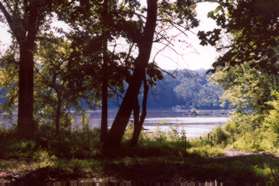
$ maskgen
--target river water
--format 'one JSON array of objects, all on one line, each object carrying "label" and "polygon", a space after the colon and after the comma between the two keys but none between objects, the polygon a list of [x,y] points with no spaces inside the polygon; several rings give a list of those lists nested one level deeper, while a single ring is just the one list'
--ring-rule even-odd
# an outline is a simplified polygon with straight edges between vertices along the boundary
[{"label": "river water", "polygon": [[208,133],[214,129],[224,124],[228,119],[229,118],[223,117],[178,117],[174,118],[168,117],[170,118],[147,118],[145,125],[144,124],[144,129],[151,132],[156,131],[166,132],[170,132],[174,130],[180,133],[184,132],[188,138],[193,138],[202,136]]},{"label": "river water", "polygon": [[[228,116],[223,113],[227,113],[226,111],[214,110],[200,111],[200,114],[193,116],[190,114],[189,110],[182,111],[164,110],[149,110],[144,124],[144,132],[155,132],[159,131],[164,132],[169,132],[175,130],[178,132],[184,132],[188,138],[194,138],[199,137],[205,135],[211,131],[215,128],[220,126],[224,124],[228,120]],[[85,115],[88,121],[90,128],[100,128],[100,111],[88,111]],[[2,117],[0,114],[0,125],[3,127],[8,128],[11,123],[16,123],[16,118],[10,118],[2,114]],[[73,117],[74,119],[72,127],[75,128],[82,128],[82,115],[73,113]],[[108,117],[109,127],[111,125],[116,114],[116,110],[111,110]],[[131,117],[130,122],[132,126],[133,121]]]},{"label": "river water", "polygon": [[[144,123],[144,132],[155,132],[159,131],[164,132],[170,132],[174,130],[180,133],[184,132],[188,138],[194,138],[199,137],[205,135],[211,131],[215,128],[222,125],[228,121],[228,116],[220,113],[224,113],[224,111],[203,111],[201,115],[191,116],[188,111],[182,111],[160,110],[150,110],[148,113]],[[90,111],[86,113],[88,118],[89,118],[89,122],[90,128],[100,128],[100,111]],[[76,118],[74,127],[80,127],[81,125],[82,118],[79,114],[74,118]],[[116,112],[114,111],[109,112],[109,117],[108,121],[110,127],[115,116]],[[133,121],[131,117],[130,124],[132,125]]]}]

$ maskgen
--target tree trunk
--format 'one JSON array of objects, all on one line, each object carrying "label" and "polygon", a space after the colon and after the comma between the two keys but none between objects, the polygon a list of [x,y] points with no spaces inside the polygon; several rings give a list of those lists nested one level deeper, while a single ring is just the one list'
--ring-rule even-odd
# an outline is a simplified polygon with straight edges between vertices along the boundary
[{"label": "tree trunk", "polygon": [[107,140],[106,141],[106,146],[112,147],[116,147],[119,146],[121,141],[127,125],[129,121],[130,116],[135,104],[135,99],[138,95],[141,83],[139,74],[137,79],[136,78],[133,84],[129,86],[121,105],[119,109],[117,114],[110,131],[109,131]]},{"label": "tree trunk", "polygon": [[20,51],[19,72],[19,82],[18,103],[18,128],[17,128],[19,136],[26,139],[33,139],[34,137],[36,127],[35,126],[33,119],[33,86],[34,88],[33,73],[34,64],[33,55],[33,47],[31,46],[27,43],[27,44],[20,47]]},{"label": "tree trunk", "polygon": [[135,62],[135,70],[131,81],[122,102],[114,121],[110,131],[109,130],[108,136],[106,142],[106,147],[111,147],[117,148],[120,144],[127,125],[129,121],[130,116],[135,103],[135,101],[138,96],[142,81],[144,80],[145,74],[145,70],[148,64],[152,47],[154,32],[155,32],[157,15],[157,0],[147,0],[147,19],[144,30],[143,35],[138,44],[139,48],[139,54]]},{"label": "tree trunk", "polygon": [[135,134],[137,130],[139,125],[140,125],[140,107],[139,103],[138,98],[135,100],[135,104],[133,109],[134,121],[134,128],[133,135],[131,141],[131,145],[134,145],[133,141],[135,137]]},{"label": "tree trunk", "polygon": [[145,77],[144,84],[144,92],[142,104],[142,110],[138,123],[137,121],[137,125],[135,125],[133,135],[131,141],[131,145],[137,145],[139,140],[140,134],[142,130],[144,122],[146,117],[147,111],[147,103],[149,87],[147,83],[146,79]]},{"label": "tree trunk", "polygon": [[106,20],[109,14],[108,10],[109,4],[108,0],[104,0],[103,5],[103,9],[102,20],[104,25],[102,26],[104,27],[102,32],[103,36],[102,47],[103,58],[102,73],[102,103],[101,122],[101,134],[100,138],[101,142],[105,142],[106,136],[107,138],[108,118],[108,82],[107,71],[109,59],[108,56],[108,45],[107,47],[108,41],[108,37],[109,33],[107,29],[108,29],[106,25]]},{"label": "tree trunk", "polygon": [[106,77],[104,77],[102,87],[102,104],[101,121],[101,142],[104,142],[106,138],[107,134],[108,120],[108,85]]},{"label": "tree trunk", "polygon": [[60,99],[58,99],[57,108],[56,106],[55,121],[55,125],[56,135],[58,136],[60,133],[60,128],[61,124],[60,126],[61,113],[61,109],[62,103]]}]

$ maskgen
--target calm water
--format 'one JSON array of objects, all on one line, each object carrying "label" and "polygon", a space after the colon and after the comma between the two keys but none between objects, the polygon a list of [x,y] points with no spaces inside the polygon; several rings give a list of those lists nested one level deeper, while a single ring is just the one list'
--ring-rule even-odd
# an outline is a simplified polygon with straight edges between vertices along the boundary
[{"label": "calm water", "polygon": [[[208,133],[213,129],[224,124],[229,118],[224,114],[227,111],[216,111],[212,110],[204,111],[200,111],[201,115],[194,117],[189,115],[189,110],[183,111],[159,110],[149,110],[147,117],[145,121],[144,126],[145,132],[154,132],[156,131],[169,132],[173,130],[177,130],[179,132],[185,132],[187,137],[192,138],[199,137]],[[90,128],[100,128],[100,111],[89,111],[85,114],[88,119]],[[10,118],[4,115],[0,116],[0,125],[7,127],[12,123],[16,123],[16,118]],[[79,128],[82,126],[81,123],[82,118],[81,115],[73,114],[74,120],[73,128]],[[116,114],[115,110],[109,112],[109,124],[110,126]],[[132,124],[132,117],[131,122]],[[211,115],[214,114],[214,116]]]},{"label": "calm water", "polygon": [[[145,132],[153,132],[157,131],[166,132],[170,132],[174,130],[178,131],[179,133],[184,132],[186,133],[187,137],[192,138],[199,137],[208,133],[215,128],[224,124],[228,119],[228,117],[222,115],[217,117],[208,115],[213,111],[206,112],[210,113],[203,116],[189,116],[186,112],[180,111],[174,112],[176,111],[162,110],[150,110],[145,120],[144,126]],[[87,115],[89,118],[89,124],[91,128],[100,128],[100,111],[94,111],[92,112],[88,112]],[[114,110],[109,113],[109,125],[111,125],[113,121],[114,116],[117,114]],[[81,116],[77,116],[75,121],[76,125],[73,127],[77,127],[81,126],[80,122],[81,120]],[[131,117],[131,124],[133,122]],[[215,112],[216,115],[216,111]]]},{"label": "calm water", "polygon": [[[161,119],[151,118],[149,119],[157,123],[158,122],[159,124],[152,125],[146,124],[145,123],[144,129],[148,130],[145,132],[153,132],[157,131],[166,132],[170,132],[174,130],[178,132],[179,133],[186,133],[186,137],[192,138],[199,137],[205,135],[211,131],[215,128],[224,124],[227,120],[227,118],[209,118],[211,117],[203,118],[190,118],[184,117],[186,118],[168,118],[170,119],[164,121],[166,124],[160,124]],[[167,123],[168,121],[172,124]]]}]

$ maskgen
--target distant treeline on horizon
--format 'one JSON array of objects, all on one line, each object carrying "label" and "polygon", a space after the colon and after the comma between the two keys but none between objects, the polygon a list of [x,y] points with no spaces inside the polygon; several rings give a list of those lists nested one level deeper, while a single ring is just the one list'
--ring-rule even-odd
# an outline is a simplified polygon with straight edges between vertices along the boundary
[{"label": "distant treeline on horizon", "polygon": [[[221,97],[223,93],[223,88],[209,81],[209,76],[205,70],[199,70],[195,71],[191,70],[179,70],[177,71],[170,71],[164,74],[164,79],[157,82],[156,86],[152,87],[149,93],[148,102],[148,107],[152,109],[175,109],[173,108],[182,109],[228,109],[230,105],[226,102],[222,104]],[[121,102],[121,97],[110,98],[110,108],[117,108]],[[0,97],[0,103],[4,102],[3,96],[4,92],[0,90],[0,94],[3,94]],[[86,104],[81,104],[85,107]]]},{"label": "distant treeline on horizon", "polygon": [[[222,103],[221,98],[223,93],[223,89],[209,80],[209,74],[207,74],[206,70],[180,70],[176,71],[169,71],[166,73],[164,73],[164,79],[157,82],[157,85],[152,88],[149,94],[148,101],[148,107],[152,109],[168,109],[172,108],[185,109],[229,109],[229,105],[228,102]],[[119,106],[121,98],[112,98],[110,102],[110,106],[114,108]]]}]

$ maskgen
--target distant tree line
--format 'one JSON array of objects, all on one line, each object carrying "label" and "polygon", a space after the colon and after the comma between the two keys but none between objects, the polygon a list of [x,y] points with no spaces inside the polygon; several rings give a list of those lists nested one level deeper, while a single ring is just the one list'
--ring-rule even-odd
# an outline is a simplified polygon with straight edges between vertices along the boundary
[{"label": "distant tree line", "polygon": [[[149,109],[199,109],[229,109],[229,103],[225,100],[222,99],[223,91],[222,87],[218,85],[210,79],[211,75],[204,70],[199,70],[195,71],[186,69],[184,70],[170,71],[163,73],[164,77],[163,79],[157,82],[156,86],[152,87],[150,91],[148,105]],[[120,98],[112,98],[110,104],[112,108],[118,105],[119,101],[117,100]]]},{"label": "distant tree line", "polygon": [[[222,99],[223,91],[222,87],[214,82],[211,78],[211,74],[209,74],[204,70],[198,70],[196,71],[184,69],[186,70],[169,71],[163,74],[164,78],[156,83],[156,86],[152,87],[150,91],[148,105],[147,103],[149,109],[194,109],[192,108],[201,109],[229,109],[229,103],[225,100]],[[117,108],[120,103],[122,94],[113,96],[109,101],[110,108]],[[80,105],[84,110],[91,109],[99,109],[100,107],[96,103],[95,107],[91,107],[87,104],[86,100],[80,100]],[[2,98],[1,102],[4,103],[4,94],[3,89],[0,93]]]}]

